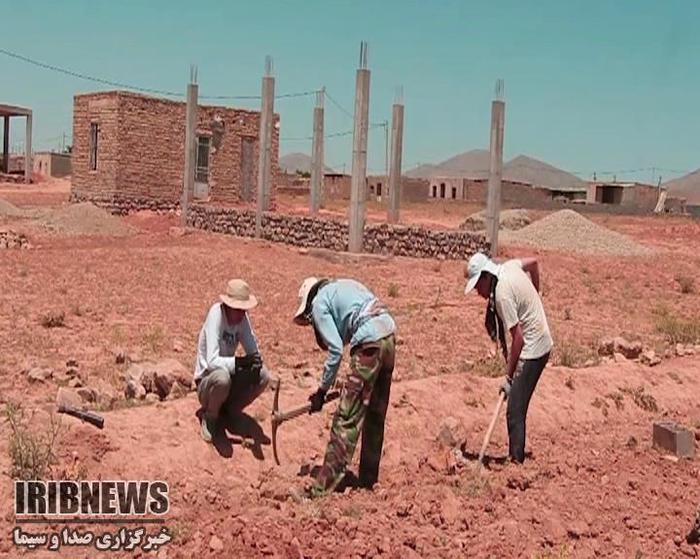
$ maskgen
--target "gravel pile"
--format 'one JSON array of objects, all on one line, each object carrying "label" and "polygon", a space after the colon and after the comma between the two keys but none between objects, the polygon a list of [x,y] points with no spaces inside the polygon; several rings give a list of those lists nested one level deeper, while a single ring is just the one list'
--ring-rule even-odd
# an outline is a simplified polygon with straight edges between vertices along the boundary
[{"label": "gravel pile", "polygon": [[53,232],[69,235],[125,236],[133,233],[134,229],[125,223],[118,217],[112,215],[108,212],[90,203],[79,203],[70,205],[60,209],[42,212],[36,220],[39,225]]},{"label": "gravel pile", "polygon": [[637,243],[623,235],[596,224],[574,211],[566,209],[549,215],[516,232],[505,232],[500,238],[507,243],[531,245],[538,248],[545,249],[603,255],[632,256],[646,256],[652,254],[654,250]]},{"label": "gravel pile", "polygon": [[[517,230],[529,225],[532,221],[527,211],[523,209],[509,209],[500,212],[500,222],[499,229],[504,230]],[[483,210],[471,215],[458,227],[463,230],[474,231],[484,231],[486,227],[486,212]]]}]

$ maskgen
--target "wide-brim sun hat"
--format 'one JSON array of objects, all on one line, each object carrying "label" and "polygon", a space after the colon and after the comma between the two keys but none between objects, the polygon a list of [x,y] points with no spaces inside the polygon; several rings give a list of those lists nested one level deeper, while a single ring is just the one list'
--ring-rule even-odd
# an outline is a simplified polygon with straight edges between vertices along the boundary
[{"label": "wide-brim sun hat", "polygon": [[250,310],[257,306],[258,302],[256,298],[250,291],[248,284],[241,279],[232,279],[227,284],[225,293],[220,295],[220,300],[228,307],[239,310]]},{"label": "wide-brim sun hat", "polygon": [[308,302],[308,298],[311,290],[319,280],[317,277],[307,277],[302,283],[298,293],[299,303],[298,308],[293,317],[293,321],[300,324],[302,318],[305,313]]},{"label": "wide-brim sun hat", "polygon": [[489,258],[483,252],[477,252],[469,259],[467,266],[467,272],[468,280],[465,287],[465,294],[469,293],[476,285],[480,277],[483,272],[488,272],[494,275],[498,275],[498,265]]}]

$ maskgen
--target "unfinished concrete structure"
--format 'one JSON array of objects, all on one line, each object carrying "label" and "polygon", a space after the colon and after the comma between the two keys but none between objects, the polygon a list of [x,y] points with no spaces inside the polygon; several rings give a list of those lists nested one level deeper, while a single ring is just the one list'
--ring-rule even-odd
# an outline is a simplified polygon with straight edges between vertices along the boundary
[{"label": "unfinished concrete structure", "polygon": [[[92,200],[103,206],[129,210],[142,208],[171,209],[179,206],[184,180],[186,103],[121,91],[110,91],[78,95],[74,99],[72,200]],[[196,155],[194,199],[226,204],[255,201],[260,117],[260,112],[217,106],[198,105],[197,110],[196,133]],[[279,126],[272,126],[271,161],[273,186],[278,172]],[[280,119],[274,115],[275,123]]]},{"label": "unfinished concrete structure", "polygon": [[9,152],[10,132],[10,119],[14,117],[22,117],[26,118],[25,141],[24,170],[24,179],[25,183],[31,183],[32,163],[32,136],[33,114],[31,109],[10,105],[0,104],[0,116],[3,122],[2,164],[0,171],[7,174],[10,174]]},{"label": "unfinished concrete structure", "polygon": [[635,182],[590,182],[588,188],[586,202],[590,204],[605,204],[625,206],[645,211],[653,211],[656,206],[661,190],[658,186]]},{"label": "unfinished concrete structure", "polygon": [[71,155],[67,153],[60,153],[47,151],[45,152],[38,152],[33,155],[33,172],[44,177],[52,177],[59,178],[71,175]]},{"label": "unfinished concrete structure", "polygon": [[[399,192],[400,196],[400,202],[423,202],[428,200],[428,181],[425,179],[412,178],[405,176],[401,176]],[[367,177],[367,200],[379,202],[386,204],[389,210],[391,203],[390,196],[390,180],[384,175],[375,175]]]}]

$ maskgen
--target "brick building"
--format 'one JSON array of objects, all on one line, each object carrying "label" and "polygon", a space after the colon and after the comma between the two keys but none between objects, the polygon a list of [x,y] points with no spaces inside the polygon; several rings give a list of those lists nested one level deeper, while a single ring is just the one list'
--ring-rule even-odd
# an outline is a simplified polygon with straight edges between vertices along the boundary
[{"label": "brick building", "polygon": [[[488,189],[488,178],[438,177],[433,177],[428,183],[427,195],[429,199],[459,200],[486,204]],[[503,203],[518,205],[522,207],[537,207],[552,201],[552,192],[546,188],[536,187],[524,182],[502,179],[501,184],[501,198]]]},{"label": "brick building", "polygon": [[[72,166],[72,200],[90,200],[101,205],[131,209],[146,208],[171,208],[177,206],[181,196],[184,179],[186,103],[121,91],[75,95],[74,102]],[[225,204],[255,201],[258,171],[259,112],[225,107],[200,105],[198,109],[196,162],[194,198]],[[275,115],[273,128],[271,201],[273,200],[278,170],[279,142],[279,116]]]},{"label": "brick building", "polygon": [[33,172],[46,177],[64,177],[71,174],[71,155],[67,153],[45,152],[36,152],[33,157]]},{"label": "brick building", "polygon": [[661,189],[653,185],[635,182],[590,182],[588,188],[587,199],[587,203],[592,204],[605,204],[625,206],[644,211],[653,211],[658,201]]}]

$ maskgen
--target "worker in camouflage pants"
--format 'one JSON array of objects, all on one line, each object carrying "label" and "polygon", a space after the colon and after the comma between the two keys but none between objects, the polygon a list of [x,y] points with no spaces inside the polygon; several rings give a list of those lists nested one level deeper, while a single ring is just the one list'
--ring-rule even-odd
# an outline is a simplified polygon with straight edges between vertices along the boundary
[{"label": "worker in camouflage pants", "polygon": [[361,432],[362,446],[359,473],[361,487],[370,488],[377,482],[383,444],[385,419],[388,407],[395,354],[395,323],[385,306],[363,285],[353,280],[327,280],[307,277],[299,291],[300,304],[293,321],[300,325],[312,325],[318,345],[328,353],[319,388],[309,398],[311,405],[310,413],[321,411],[327,392],[334,383],[340,363],[344,345],[350,345],[351,371],[345,383],[333,421],[330,439],[321,470],[308,496],[317,497],[333,491],[344,478],[347,466],[351,461]]}]

